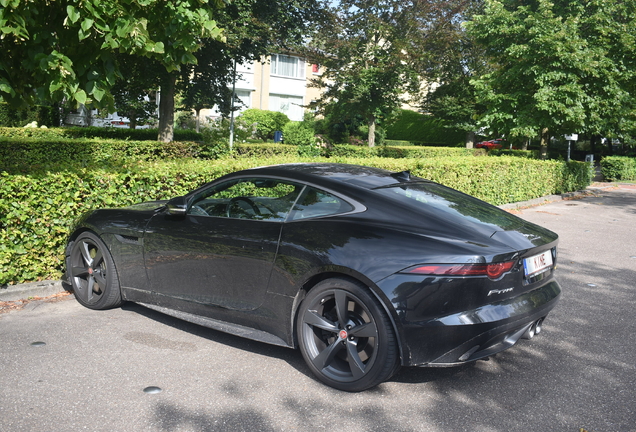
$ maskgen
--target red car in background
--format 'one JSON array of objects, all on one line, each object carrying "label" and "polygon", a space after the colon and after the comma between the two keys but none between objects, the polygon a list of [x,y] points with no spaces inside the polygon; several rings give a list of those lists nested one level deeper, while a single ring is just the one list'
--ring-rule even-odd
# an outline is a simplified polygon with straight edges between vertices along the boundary
[{"label": "red car in background", "polygon": [[503,139],[494,139],[492,140],[479,142],[476,144],[476,148],[484,148],[488,150],[495,149],[501,149],[503,144],[505,144],[506,141]]}]

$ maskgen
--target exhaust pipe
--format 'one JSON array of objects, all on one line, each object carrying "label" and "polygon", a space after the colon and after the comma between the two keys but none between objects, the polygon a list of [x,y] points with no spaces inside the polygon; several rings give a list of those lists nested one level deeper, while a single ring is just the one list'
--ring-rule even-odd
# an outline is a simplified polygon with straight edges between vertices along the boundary
[{"label": "exhaust pipe", "polygon": [[540,319],[531,324],[522,336],[523,339],[531,339],[536,335],[538,335],[541,331],[542,330],[543,318]]},{"label": "exhaust pipe", "polygon": [[535,335],[535,324],[537,323],[532,323],[522,336],[523,339],[532,339]]}]

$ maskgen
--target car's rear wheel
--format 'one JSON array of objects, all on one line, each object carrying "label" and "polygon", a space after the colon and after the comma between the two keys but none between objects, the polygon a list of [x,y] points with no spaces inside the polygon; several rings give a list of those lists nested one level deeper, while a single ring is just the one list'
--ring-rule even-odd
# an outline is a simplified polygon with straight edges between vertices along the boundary
[{"label": "car's rear wheel", "polygon": [[321,282],[308,292],[300,307],[297,323],[299,345],[303,356],[312,372],[325,384],[338,389],[348,391],[361,391],[372,387],[390,378],[397,368],[399,358],[396,339],[388,316],[376,298],[364,287],[352,281],[336,278],[332,278]]},{"label": "car's rear wheel", "polygon": [[102,240],[92,232],[84,232],[72,243],[70,254],[67,259],[67,273],[76,298],[83,305],[92,309],[107,309],[119,306],[122,302],[119,280],[113,259],[108,249]]}]

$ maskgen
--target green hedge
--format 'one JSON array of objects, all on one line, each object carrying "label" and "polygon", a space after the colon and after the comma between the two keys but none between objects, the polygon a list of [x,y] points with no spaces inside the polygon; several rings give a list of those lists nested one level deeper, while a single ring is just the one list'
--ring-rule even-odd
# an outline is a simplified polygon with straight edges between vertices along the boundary
[{"label": "green hedge", "polygon": [[[71,139],[65,137],[62,129],[51,129],[50,138],[46,137],[32,136],[27,138],[3,137],[0,132],[0,169],[11,171],[21,170],[32,165],[42,166],[61,161],[77,162],[87,166],[93,164],[120,164],[125,162],[161,160],[175,158],[214,158],[205,144],[190,141],[165,143],[156,141],[131,141],[100,139]],[[337,145],[330,148],[322,148],[318,152],[327,157],[354,157],[361,158],[374,157],[397,158],[431,158],[455,156],[485,156],[487,151],[481,149],[473,149],[442,147],[426,147],[406,146],[402,147],[382,146],[373,147],[346,145]],[[239,143],[234,146],[236,157],[254,157],[299,156],[299,146],[269,143],[256,144]]]},{"label": "green hedge", "polygon": [[443,120],[435,118],[429,115],[424,115],[411,110],[401,110],[395,122],[386,127],[386,138],[389,140],[402,140],[411,142],[424,143],[427,145],[448,145],[453,146],[460,145],[464,145],[466,132],[447,128]]},{"label": "green hedge", "polygon": [[[139,129],[100,127],[61,127],[43,129],[39,128],[7,127],[0,127],[0,137],[13,138],[33,138],[54,140],[61,138],[77,139],[80,138],[97,138],[142,141],[156,141],[158,136],[158,129]],[[174,141],[202,141],[202,135],[192,130],[174,129]]]},{"label": "green hedge", "polygon": [[472,149],[449,147],[431,147],[409,146],[378,146],[370,148],[365,146],[343,145],[337,145],[328,150],[328,155],[332,157],[370,157],[403,158],[431,158],[461,156],[486,156],[487,152],[483,149]]},{"label": "green hedge", "polygon": [[619,156],[608,156],[601,159],[600,164],[602,173],[604,178],[611,181],[628,180],[636,180],[636,158]]},{"label": "green hedge", "polygon": [[165,199],[182,194],[220,176],[240,169],[271,164],[308,161],[322,161],[368,165],[396,171],[410,170],[413,174],[434,180],[496,204],[520,201],[545,195],[581,189],[589,184],[591,177],[589,164],[574,162],[542,161],[507,157],[489,158],[471,158],[461,157],[420,159],[361,158],[334,157],[330,158],[302,158],[289,154],[266,158],[243,157],[213,161],[180,159],[168,161],[135,163],[117,167],[100,164],[92,164],[85,167],[72,163],[49,164],[46,169],[33,167],[29,172],[19,173],[0,172],[0,284],[14,283],[60,277],[62,273],[66,237],[74,219],[86,210],[107,206],[120,206],[148,200]]},{"label": "green hedge", "polygon": [[97,166],[105,164],[120,164],[125,162],[158,160],[174,158],[190,158],[199,156],[203,148],[200,143],[192,142],[176,142],[167,143],[156,141],[134,141],[83,139],[70,139],[60,138],[54,139],[24,138],[6,138],[0,137],[0,169],[12,172],[27,169],[33,166],[46,166],[64,161],[81,164],[85,166]]},{"label": "green hedge", "polygon": [[46,126],[48,127],[59,126],[60,122],[59,108],[51,106],[44,106],[38,105],[25,108],[14,108],[5,103],[0,103],[0,127],[23,127],[35,121],[40,126]]},{"label": "green hedge", "polygon": [[539,150],[534,150],[502,149],[492,149],[487,153],[491,156],[512,156],[516,157],[538,159],[539,157]]}]

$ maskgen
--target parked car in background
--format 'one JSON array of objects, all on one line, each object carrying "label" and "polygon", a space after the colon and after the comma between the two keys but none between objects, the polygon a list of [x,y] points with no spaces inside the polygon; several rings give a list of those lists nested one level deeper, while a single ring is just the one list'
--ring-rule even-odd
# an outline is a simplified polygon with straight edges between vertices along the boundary
[{"label": "parked car in background", "polygon": [[478,142],[476,145],[476,148],[484,148],[488,150],[496,149],[500,149],[505,145],[507,145],[507,142],[503,139],[495,139],[491,140]]}]

